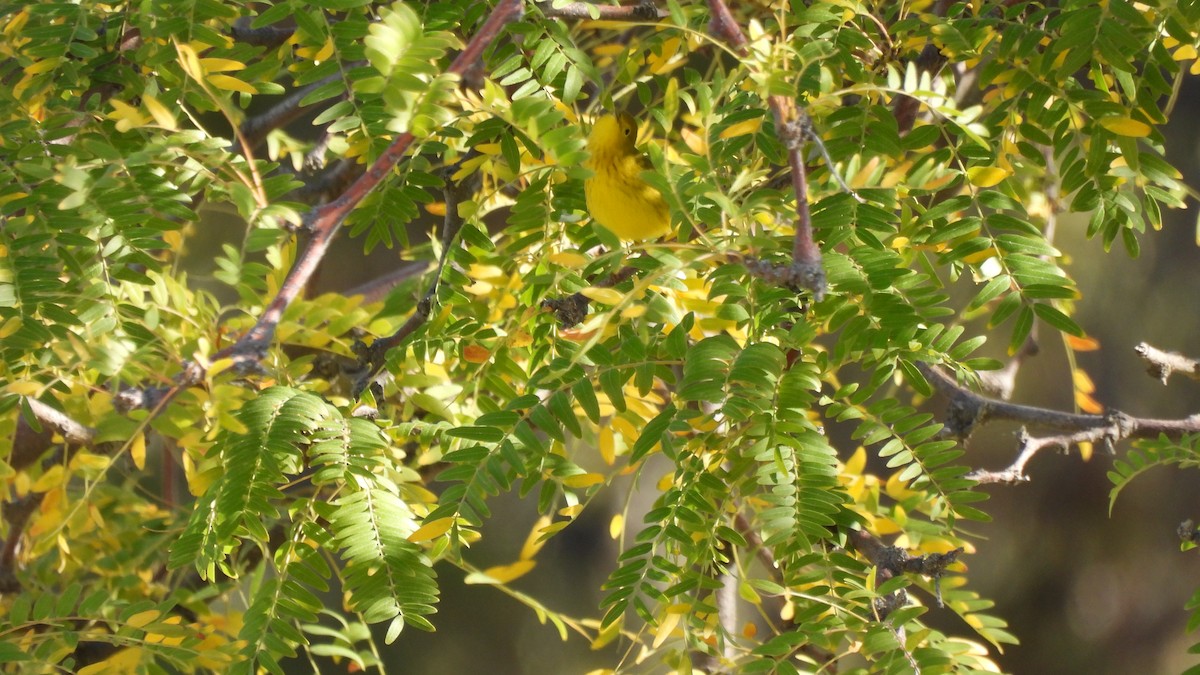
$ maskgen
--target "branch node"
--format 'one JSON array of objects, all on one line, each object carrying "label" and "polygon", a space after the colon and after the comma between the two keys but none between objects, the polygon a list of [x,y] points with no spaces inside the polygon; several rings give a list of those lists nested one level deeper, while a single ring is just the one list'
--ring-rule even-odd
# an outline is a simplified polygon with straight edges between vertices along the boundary
[{"label": "branch node", "polygon": [[1179,537],[1184,543],[1194,545],[1200,545],[1200,529],[1197,529],[1195,522],[1191,519],[1188,519],[1179,524],[1176,532]]},{"label": "branch node", "polygon": [[804,290],[810,291],[815,301],[819,302],[824,298],[826,291],[826,282],[825,273],[820,260],[805,262],[798,261],[782,264],[754,258],[746,258],[743,263],[751,275],[771,284],[782,286],[798,292]]},{"label": "branch node", "polygon": [[1178,353],[1162,351],[1143,341],[1134,347],[1134,352],[1145,362],[1147,372],[1165,385],[1172,373],[1179,372],[1184,374],[1193,379],[1200,380],[1200,361],[1190,358]]}]

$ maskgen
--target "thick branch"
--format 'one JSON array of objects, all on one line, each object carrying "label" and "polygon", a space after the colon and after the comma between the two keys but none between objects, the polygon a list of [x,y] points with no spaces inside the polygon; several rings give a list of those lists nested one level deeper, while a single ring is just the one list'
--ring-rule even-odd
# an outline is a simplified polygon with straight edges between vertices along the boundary
[{"label": "thick branch", "polygon": [[76,421],[64,413],[36,399],[28,398],[26,402],[36,418],[43,424],[47,425],[60,434],[68,445],[88,447],[92,445],[95,435],[95,430]]},{"label": "thick branch", "polygon": [[1024,473],[1024,466],[1041,450],[1048,447],[1066,448],[1082,442],[1099,442],[1111,450],[1121,440],[1164,436],[1177,439],[1186,434],[1200,432],[1200,413],[1179,419],[1137,418],[1118,411],[1111,411],[1103,415],[1077,414],[1012,403],[980,395],[961,385],[939,368],[921,364],[920,369],[930,383],[949,399],[949,407],[943,435],[964,440],[981,424],[998,420],[1012,421],[1060,433],[1042,438],[1034,438],[1022,431],[1019,456],[1014,463],[1002,471],[995,472],[980,470],[970,476],[983,483],[1013,483],[1028,480]]}]

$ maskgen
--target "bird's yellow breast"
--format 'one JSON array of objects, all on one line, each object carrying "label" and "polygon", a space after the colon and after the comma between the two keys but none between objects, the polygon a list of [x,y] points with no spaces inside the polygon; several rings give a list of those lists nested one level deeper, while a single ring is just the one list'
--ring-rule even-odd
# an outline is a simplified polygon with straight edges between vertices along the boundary
[{"label": "bird's yellow breast", "polygon": [[585,181],[585,194],[588,210],[594,219],[622,239],[639,241],[658,238],[670,230],[670,211],[658,190],[648,184],[640,175],[645,169],[643,159],[634,146],[636,131],[631,118],[624,114],[619,117],[606,116],[598,120],[589,139],[589,149],[592,154],[586,165],[595,174]]}]

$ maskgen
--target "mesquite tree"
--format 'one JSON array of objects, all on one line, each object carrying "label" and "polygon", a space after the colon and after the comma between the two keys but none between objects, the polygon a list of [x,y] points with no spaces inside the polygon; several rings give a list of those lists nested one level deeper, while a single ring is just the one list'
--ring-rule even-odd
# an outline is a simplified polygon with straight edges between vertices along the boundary
[{"label": "mesquite tree", "polygon": [[[1040,340],[1095,347],[1071,315],[1080,293],[1053,241],[1060,214],[1082,213],[1099,256],[1115,245],[1132,254],[1188,192],[1163,156],[1162,126],[1200,43],[1200,5],[1164,2],[696,2],[621,6],[567,2],[303,0],[106,3],[0,3],[0,428],[4,542],[0,555],[0,660],[24,671],[283,671],[291,657],[330,657],[379,668],[402,629],[436,630],[440,579],[452,574],[516,598],[565,639],[608,645],[612,669],[783,672],[988,670],[1011,634],[972,587],[962,561],[981,547],[969,524],[989,517],[979,484],[1027,480],[1026,462],[1043,447],[1114,450],[1116,490],[1151,465],[1200,463],[1197,418],[1145,419],[1103,409],[1079,390],[1080,411],[1060,412],[1008,402],[1019,367]],[[590,220],[583,205],[587,126],[599,112],[631,111],[674,225],[668,238],[630,246]],[[591,615],[570,616],[512,583],[537,573],[539,551],[589,510],[605,512],[615,552]],[[328,253],[338,236],[397,251],[396,269],[364,287],[315,294],[313,278],[356,266],[358,255]],[[986,470],[965,451],[971,432],[997,419],[1028,424],[1007,470]],[[512,492],[542,514],[530,531],[489,527],[494,499]],[[486,534],[526,541],[514,561],[484,568],[470,548]],[[1146,345],[1139,352],[1163,378],[1196,364]],[[929,614],[962,616],[952,632],[929,627]],[[999,360],[977,352],[987,339],[1000,342]],[[215,229],[219,251],[199,252]]]}]

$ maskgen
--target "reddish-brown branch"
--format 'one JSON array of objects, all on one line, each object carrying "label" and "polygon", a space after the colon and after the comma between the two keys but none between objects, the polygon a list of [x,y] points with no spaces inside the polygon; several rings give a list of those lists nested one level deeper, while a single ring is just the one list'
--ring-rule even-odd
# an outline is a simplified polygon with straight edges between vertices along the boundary
[{"label": "reddish-brown branch", "polygon": [[[797,219],[796,223],[791,265],[781,266],[761,261],[746,265],[750,273],[793,288],[810,290],[817,302],[823,298],[825,291],[825,278],[820,250],[814,240],[808,200],[808,188],[803,152],[807,121],[805,114],[797,108],[793,100],[781,95],[768,96],[768,104],[773,116],[776,132],[787,149],[795,195]],[[712,34],[727,43],[738,54],[745,54],[748,41],[724,0],[709,0],[711,17],[709,29]]]},{"label": "reddish-brown branch", "polygon": [[[278,294],[267,307],[255,325],[233,345],[217,354],[217,358],[232,357],[242,368],[261,359],[285,310],[302,291],[327,251],[330,244],[347,215],[373,190],[385,179],[406,154],[414,139],[410,132],[405,132],[396,138],[373,164],[336,199],[309,212],[304,223],[313,234],[308,245],[296,262],[282,285]],[[478,61],[487,45],[494,41],[503,27],[510,22],[519,19],[523,12],[523,0],[502,0],[476,34],[446,71],[461,78]]]}]

